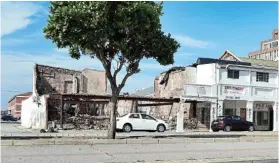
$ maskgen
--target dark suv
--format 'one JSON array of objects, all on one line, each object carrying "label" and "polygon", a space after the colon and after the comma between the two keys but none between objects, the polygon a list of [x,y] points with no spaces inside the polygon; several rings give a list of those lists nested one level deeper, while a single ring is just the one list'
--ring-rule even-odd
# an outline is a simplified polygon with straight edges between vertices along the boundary
[{"label": "dark suv", "polygon": [[218,116],[217,120],[215,120],[212,122],[211,129],[215,132],[222,130],[227,131],[227,132],[232,130],[237,131],[254,131],[255,129],[254,123],[244,120],[239,116]]},{"label": "dark suv", "polygon": [[16,118],[11,115],[5,115],[0,118],[4,121],[17,121],[17,118]]}]

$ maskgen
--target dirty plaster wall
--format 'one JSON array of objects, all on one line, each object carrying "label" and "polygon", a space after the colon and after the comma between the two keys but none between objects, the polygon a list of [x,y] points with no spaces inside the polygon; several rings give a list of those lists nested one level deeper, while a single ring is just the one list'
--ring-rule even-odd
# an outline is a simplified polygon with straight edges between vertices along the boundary
[{"label": "dirty plaster wall", "polygon": [[80,72],[72,70],[62,69],[64,68],[58,68],[40,65],[36,65],[35,69],[36,73],[36,84],[37,92],[39,95],[55,93],[74,93],[72,92],[73,82],[73,76],[78,74],[79,76]]},{"label": "dirty plaster wall", "polygon": [[35,65],[35,85],[36,91],[39,95],[57,93],[75,93],[98,94],[105,94],[107,89],[107,84],[106,79],[105,72],[96,70],[86,69],[82,71],[78,71],[61,68],[42,65]]},{"label": "dirty plaster wall", "polygon": [[84,76],[83,88],[84,87],[87,89],[84,89],[84,93],[91,94],[105,94],[107,90],[107,80],[106,75],[104,71],[101,71],[89,69],[85,69],[82,71],[82,75]]},{"label": "dirty plaster wall", "polygon": [[[166,97],[164,98],[176,97],[180,98],[179,97],[184,94],[184,85],[187,84],[192,84],[196,83],[196,68],[194,67],[185,67],[185,70],[179,70],[171,72],[169,76],[168,82],[161,85],[159,83],[164,77],[165,73],[161,74],[157,77],[156,78],[154,82],[154,87],[155,91],[154,93],[155,97],[161,98]],[[157,118],[167,119],[175,117],[178,110],[180,106],[179,104],[175,104],[172,106],[160,106],[154,107],[153,112],[154,116],[159,117]],[[182,104],[185,110],[185,117],[189,117],[189,111],[191,107],[189,103],[184,103],[186,104]]]}]

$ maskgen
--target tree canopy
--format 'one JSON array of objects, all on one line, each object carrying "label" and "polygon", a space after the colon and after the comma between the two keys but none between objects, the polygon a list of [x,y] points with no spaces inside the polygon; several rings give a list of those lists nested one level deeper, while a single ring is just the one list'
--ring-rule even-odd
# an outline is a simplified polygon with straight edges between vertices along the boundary
[{"label": "tree canopy", "polygon": [[[150,1],[146,2],[142,1],[131,1],[52,1],[50,7],[50,13],[47,24],[43,31],[46,38],[51,40],[56,44],[58,48],[69,48],[69,53],[72,58],[78,59],[83,55],[88,55],[93,58],[96,58],[100,60],[105,70],[112,89],[112,95],[116,100],[127,79],[134,74],[140,72],[139,62],[144,58],[152,58],[162,65],[174,64],[174,60],[173,56],[179,47],[178,42],[172,38],[170,34],[165,34],[161,28],[160,18],[163,14],[162,9],[162,3],[157,3]],[[127,71],[122,81],[117,84],[116,77],[124,66]]]}]

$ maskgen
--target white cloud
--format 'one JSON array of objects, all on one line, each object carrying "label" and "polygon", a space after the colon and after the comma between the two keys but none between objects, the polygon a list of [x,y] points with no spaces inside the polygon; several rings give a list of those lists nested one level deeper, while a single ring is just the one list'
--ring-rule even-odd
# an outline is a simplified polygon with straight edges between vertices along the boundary
[{"label": "white cloud", "polygon": [[165,66],[163,66],[158,63],[149,63],[143,62],[141,63],[140,64],[140,69],[143,70],[149,69],[153,70],[151,69],[156,70],[165,70],[171,68],[169,67],[173,67],[171,65]]},{"label": "white cloud", "polygon": [[7,52],[2,52],[1,65],[2,70],[6,70],[1,72],[2,78],[1,84],[8,85],[16,89],[21,84],[32,84],[32,79],[33,67],[35,63],[53,66],[62,67],[70,69],[81,70],[85,68],[102,69],[102,64],[97,60],[91,59],[85,55],[78,60],[73,59],[69,56],[64,54],[57,54],[57,53],[41,55],[42,54],[33,54],[31,55],[23,53]]},{"label": "white cloud", "polygon": [[44,8],[43,7],[32,2],[1,2],[1,14],[2,12],[1,19],[1,25],[2,23],[1,30],[1,36],[10,34],[18,30],[26,27],[30,24],[32,23],[31,20],[31,16],[33,16],[38,13],[42,13],[45,14],[46,12]]},{"label": "white cloud", "polygon": [[[1,62],[1,67],[3,71],[1,73],[2,78],[1,83],[4,89],[18,90],[21,85],[32,85],[32,79],[33,67],[35,63],[65,68],[77,70],[81,70],[85,68],[89,68],[103,70],[102,64],[96,59],[89,58],[88,56],[82,56],[79,60],[73,59],[63,50],[59,54],[55,49],[53,53],[46,53],[42,55],[42,53],[34,54],[30,55],[30,54],[7,51],[2,53]],[[146,63],[144,60],[140,65],[142,72],[151,70],[156,72],[156,71],[160,72],[168,69],[171,66],[162,66],[158,63]],[[127,81],[131,87],[138,87],[139,84],[146,84],[148,81],[144,80],[145,82],[137,82],[138,80],[140,78],[134,78],[133,76]],[[117,82],[121,81],[124,76],[126,72],[124,66],[122,70],[118,75]],[[141,73],[135,75],[140,77],[142,81],[142,77],[146,74]],[[130,83],[132,82],[136,82],[138,84]],[[150,82],[152,82],[153,78]]]},{"label": "white cloud", "polygon": [[60,53],[69,53],[69,49],[67,48],[63,48],[57,49],[57,48],[53,50]]},{"label": "white cloud", "polygon": [[188,36],[179,35],[175,35],[174,37],[181,45],[182,46],[188,47],[201,48],[207,48],[209,44],[209,42],[195,39]]}]

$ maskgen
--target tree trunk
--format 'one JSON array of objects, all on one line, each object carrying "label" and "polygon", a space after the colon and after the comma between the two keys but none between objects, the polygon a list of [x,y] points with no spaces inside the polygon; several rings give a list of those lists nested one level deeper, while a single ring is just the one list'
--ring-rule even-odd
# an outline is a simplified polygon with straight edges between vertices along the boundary
[{"label": "tree trunk", "polygon": [[108,128],[108,139],[115,139],[116,135],[116,113],[118,100],[116,96],[117,95],[112,95],[111,101],[110,104],[111,105],[110,112],[110,122]]}]

